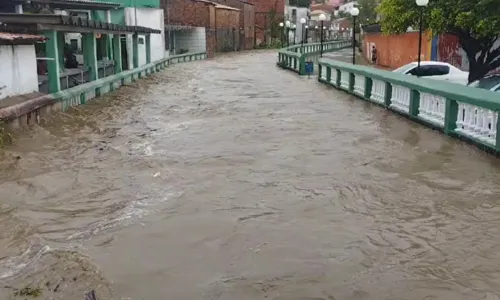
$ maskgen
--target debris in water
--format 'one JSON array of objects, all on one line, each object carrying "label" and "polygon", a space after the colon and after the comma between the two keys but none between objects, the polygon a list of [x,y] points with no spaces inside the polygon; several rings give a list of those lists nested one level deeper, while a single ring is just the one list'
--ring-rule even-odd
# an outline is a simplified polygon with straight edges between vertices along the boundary
[{"label": "debris in water", "polygon": [[90,292],[85,295],[85,300],[97,300],[97,297],[95,292],[94,290]]},{"label": "debris in water", "polygon": [[155,173],[153,176],[154,178],[159,176],[162,174],[159,172]]},{"label": "debris in water", "polygon": [[14,296],[23,296],[23,297],[27,296],[34,297],[38,297],[42,295],[42,290],[38,287],[33,287],[35,288],[29,287],[24,287],[24,288],[15,292],[14,291]]}]

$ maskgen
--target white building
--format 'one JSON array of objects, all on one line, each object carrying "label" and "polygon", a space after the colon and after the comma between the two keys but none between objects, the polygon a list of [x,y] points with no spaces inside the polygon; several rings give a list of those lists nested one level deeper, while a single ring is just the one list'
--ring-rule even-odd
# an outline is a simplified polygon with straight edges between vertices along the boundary
[{"label": "white building", "polygon": [[347,2],[339,6],[338,10],[336,11],[336,15],[338,15],[338,12],[348,13],[356,6],[358,6],[358,2],[356,1],[350,1],[352,2]]},{"label": "white building", "polygon": [[308,7],[299,7],[295,6],[285,5],[285,20],[289,20],[296,28],[294,33],[294,30],[289,30],[289,34],[288,39],[290,43],[301,43],[303,34],[305,34],[303,26],[300,21],[303,17],[307,22],[309,11],[310,11]]},{"label": "white building", "polygon": [[[165,57],[165,37],[164,32],[165,28],[164,23],[164,13],[163,9],[151,8],[139,8],[129,7],[125,9],[125,25],[134,26],[141,26],[161,30],[162,34],[157,34],[151,35],[151,61],[153,62],[161,59]],[[139,37],[139,46],[138,50],[139,56],[139,66],[146,65],[146,44],[142,37]],[[133,46],[132,35],[127,35],[127,53],[133,53]],[[129,69],[133,69],[133,61],[132,54],[128,56]]]},{"label": "white building", "polygon": [[4,33],[0,32],[0,104],[5,98],[34,93],[39,91],[38,86],[37,61],[34,44],[46,39],[36,35]]}]

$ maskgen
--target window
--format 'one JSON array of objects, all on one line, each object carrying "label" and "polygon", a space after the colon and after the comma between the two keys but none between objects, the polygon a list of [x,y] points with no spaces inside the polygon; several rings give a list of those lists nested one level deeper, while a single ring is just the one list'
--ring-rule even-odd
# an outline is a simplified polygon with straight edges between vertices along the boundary
[{"label": "window", "polygon": [[71,39],[70,42],[70,47],[72,51],[77,52],[78,50],[78,40],[76,39]]},{"label": "window", "polygon": [[433,76],[440,76],[449,74],[450,70],[449,66],[443,65],[423,65],[419,67],[421,68],[416,67],[408,72],[406,73],[408,74],[416,76],[426,77]]}]

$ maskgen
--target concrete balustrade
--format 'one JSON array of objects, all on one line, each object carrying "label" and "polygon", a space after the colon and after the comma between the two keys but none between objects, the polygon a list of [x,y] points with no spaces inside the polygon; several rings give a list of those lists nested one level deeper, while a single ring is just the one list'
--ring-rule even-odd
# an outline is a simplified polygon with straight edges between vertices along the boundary
[{"label": "concrete balustrade", "polygon": [[[293,45],[279,50],[278,55],[278,61],[277,65],[285,69],[288,69],[298,73],[300,75],[306,75],[305,65],[306,61],[310,60],[314,57],[320,55],[321,51],[321,43],[309,43],[311,44],[297,45]],[[323,53],[334,52],[343,49],[352,47],[352,42],[345,40],[338,40],[336,41],[329,41],[323,43]]]},{"label": "concrete balustrade", "polygon": [[349,64],[329,59],[320,59],[318,81],[354,95],[360,99],[372,102],[434,129],[438,130],[447,135],[472,143],[486,151],[500,155],[500,140],[498,116],[500,109],[500,98],[496,92],[463,86],[443,81],[419,78],[363,66]]}]

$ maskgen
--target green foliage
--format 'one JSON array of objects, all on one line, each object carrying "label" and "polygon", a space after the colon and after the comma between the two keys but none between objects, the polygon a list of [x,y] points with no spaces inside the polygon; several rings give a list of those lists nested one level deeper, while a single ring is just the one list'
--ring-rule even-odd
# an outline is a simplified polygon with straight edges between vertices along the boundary
[{"label": "green foliage", "polygon": [[379,0],[358,0],[359,8],[360,12],[359,17],[360,22],[363,24],[367,24],[375,22],[377,17],[377,7],[379,3]]},{"label": "green foliage", "polygon": [[[469,82],[481,78],[490,71],[500,67],[500,48],[491,49],[500,35],[500,6],[498,0],[430,0],[428,6],[423,9],[424,21],[424,28],[432,30],[433,34],[447,33],[457,36],[462,47],[467,54],[470,65],[470,71]],[[382,15],[382,31],[390,33],[403,33],[410,26],[418,29],[420,9],[413,0],[383,0],[377,10]]]}]

